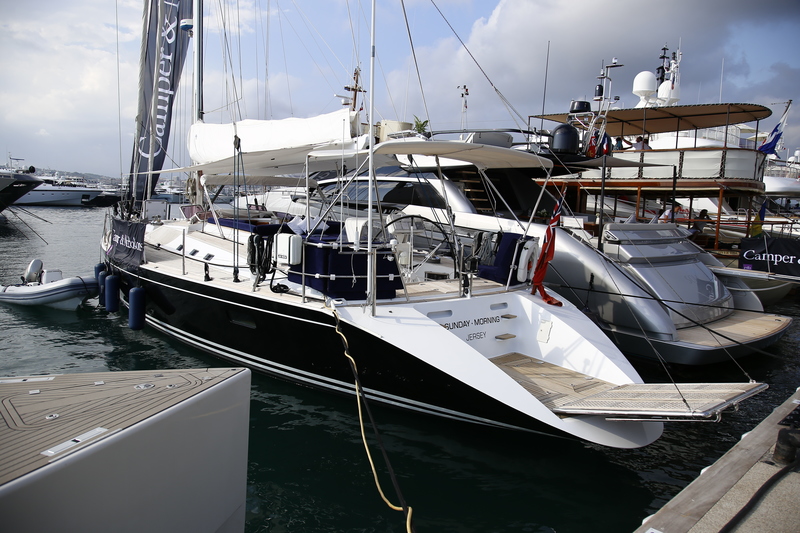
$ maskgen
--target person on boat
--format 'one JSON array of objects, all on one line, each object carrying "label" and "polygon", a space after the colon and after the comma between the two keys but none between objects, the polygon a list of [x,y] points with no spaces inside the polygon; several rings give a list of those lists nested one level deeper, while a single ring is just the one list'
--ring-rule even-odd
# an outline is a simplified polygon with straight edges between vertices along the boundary
[{"label": "person on boat", "polygon": [[704,229],[708,223],[706,220],[711,220],[706,209],[702,209],[698,215],[697,219],[694,222],[690,230],[691,234],[690,239],[694,241],[696,237],[702,234]]},{"label": "person on boat", "polygon": [[627,147],[623,145],[626,144],[629,146],[633,146],[633,143],[622,137],[616,137],[614,147],[613,145],[613,150],[616,151],[625,150]]},{"label": "person on boat", "polygon": [[707,220],[711,220],[706,209],[702,209],[698,215],[697,219],[694,222],[692,227],[690,231],[694,234],[695,233],[702,233],[702,232],[707,224],[708,223],[703,221]]},{"label": "person on boat", "polygon": [[[659,223],[667,223],[674,222],[674,218],[682,211],[682,206],[679,204],[675,204],[673,208],[668,208],[664,210],[658,218]],[[674,215],[672,214],[674,209]]]},{"label": "person on boat", "polygon": [[648,140],[642,137],[643,136],[638,136],[632,146],[634,150],[652,150],[648,143]]}]

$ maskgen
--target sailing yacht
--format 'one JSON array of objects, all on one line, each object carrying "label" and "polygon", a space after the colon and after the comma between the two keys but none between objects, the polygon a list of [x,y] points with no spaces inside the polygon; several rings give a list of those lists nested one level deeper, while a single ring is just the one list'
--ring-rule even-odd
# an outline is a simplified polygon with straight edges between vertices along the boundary
[{"label": "sailing yacht", "polygon": [[[110,218],[103,236],[107,287],[118,287],[130,313],[139,314],[155,329],[220,358],[292,382],[419,412],[483,425],[566,436],[613,447],[629,448],[647,445],[660,437],[665,420],[715,420],[727,409],[767,387],[758,383],[689,384],[645,384],[627,359],[595,323],[570,302],[557,300],[547,289],[531,290],[532,263],[546,255],[547,243],[522,232],[509,231],[489,237],[490,253],[480,255],[475,240],[461,237],[452,223],[385,211],[371,191],[377,170],[408,156],[456,160],[481,168],[551,168],[552,162],[530,153],[476,143],[394,140],[376,144],[373,123],[365,134],[356,108],[308,119],[241,122],[229,125],[203,124],[200,112],[190,134],[192,183],[199,188],[195,198],[208,198],[211,186],[285,182],[287,175],[299,173],[307,195],[317,184],[311,174],[322,169],[341,174],[345,167],[365,169],[372,182],[354,214],[354,200],[338,193],[324,211],[292,218],[261,216],[256,223],[245,209],[231,217],[221,216],[209,201],[188,206],[185,220],[142,217],[136,198],[125,204],[119,216]],[[197,51],[200,18],[194,17],[194,44]],[[146,177],[164,171],[149,164]]]}]

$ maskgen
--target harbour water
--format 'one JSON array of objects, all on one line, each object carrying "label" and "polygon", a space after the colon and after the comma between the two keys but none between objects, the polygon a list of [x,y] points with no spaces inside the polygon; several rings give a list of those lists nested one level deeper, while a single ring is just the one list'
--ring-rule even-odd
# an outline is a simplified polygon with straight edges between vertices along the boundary
[{"label": "harbour water", "polygon": [[[792,296],[768,310],[797,318],[787,335],[763,354],[705,368],[670,368],[675,381],[764,381],[771,387],[716,423],[669,423],[661,440],[638,451],[608,449],[572,440],[484,428],[376,406],[371,408],[404,498],[413,509],[415,531],[458,532],[616,532],[631,531],[709,466],[800,386],[800,301]],[[388,508],[378,495],[361,441],[356,401],[254,374],[252,387],[246,532],[404,532],[403,514]],[[152,330],[131,331],[124,312],[109,314],[93,299],[74,312],[0,305],[0,376],[62,373],[225,366],[224,362],[180,344]],[[20,214],[22,221],[8,212],[12,225],[0,227],[0,283],[17,283],[31,259],[42,259],[46,268],[63,270],[64,276],[92,275],[99,253],[105,210],[98,208],[39,208]],[[385,494],[395,504],[399,503],[378,448],[372,450]],[[665,370],[654,364],[636,364],[641,374],[648,381],[667,381]],[[342,346],[319,346],[311,339],[297,339],[297,350],[327,350],[336,358]],[[263,349],[270,350],[267,336]]]}]

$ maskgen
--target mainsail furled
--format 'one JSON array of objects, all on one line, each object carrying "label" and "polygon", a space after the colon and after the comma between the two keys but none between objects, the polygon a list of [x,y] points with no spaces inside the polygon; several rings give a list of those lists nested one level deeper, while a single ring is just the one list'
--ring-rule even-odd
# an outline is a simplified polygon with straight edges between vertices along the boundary
[{"label": "mainsail furled", "polygon": [[162,168],[169,138],[174,101],[189,43],[189,33],[180,29],[181,20],[192,19],[192,0],[152,0],[146,2],[143,17],[143,33],[140,64],[139,96],[136,133],[129,179],[129,192],[138,204],[155,189],[159,174],[149,174]]}]

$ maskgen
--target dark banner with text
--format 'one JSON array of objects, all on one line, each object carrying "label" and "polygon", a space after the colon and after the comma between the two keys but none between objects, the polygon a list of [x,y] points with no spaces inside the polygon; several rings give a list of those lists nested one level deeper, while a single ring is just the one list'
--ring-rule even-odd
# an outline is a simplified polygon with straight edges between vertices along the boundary
[{"label": "dark banner with text", "polygon": [[142,264],[143,258],[145,227],[145,224],[118,220],[113,220],[112,235],[110,249],[107,255],[111,261],[117,264],[122,264],[131,267],[137,267]]},{"label": "dark banner with text", "polygon": [[158,171],[162,169],[170,134],[174,101],[184,62],[189,46],[189,33],[180,29],[181,20],[192,18],[192,2],[188,0],[150,0],[145,3],[144,28],[141,52],[137,122],[137,137],[135,141],[128,187],[138,204],[155,189],[159,174],[147,175],[148,171]]},{"label": "dark banner with text", "polygon": [[794,276],[800,276],[800,240],[785,238],[769,238],[758,237],[742,239],[740,247],[739,268]]}]

